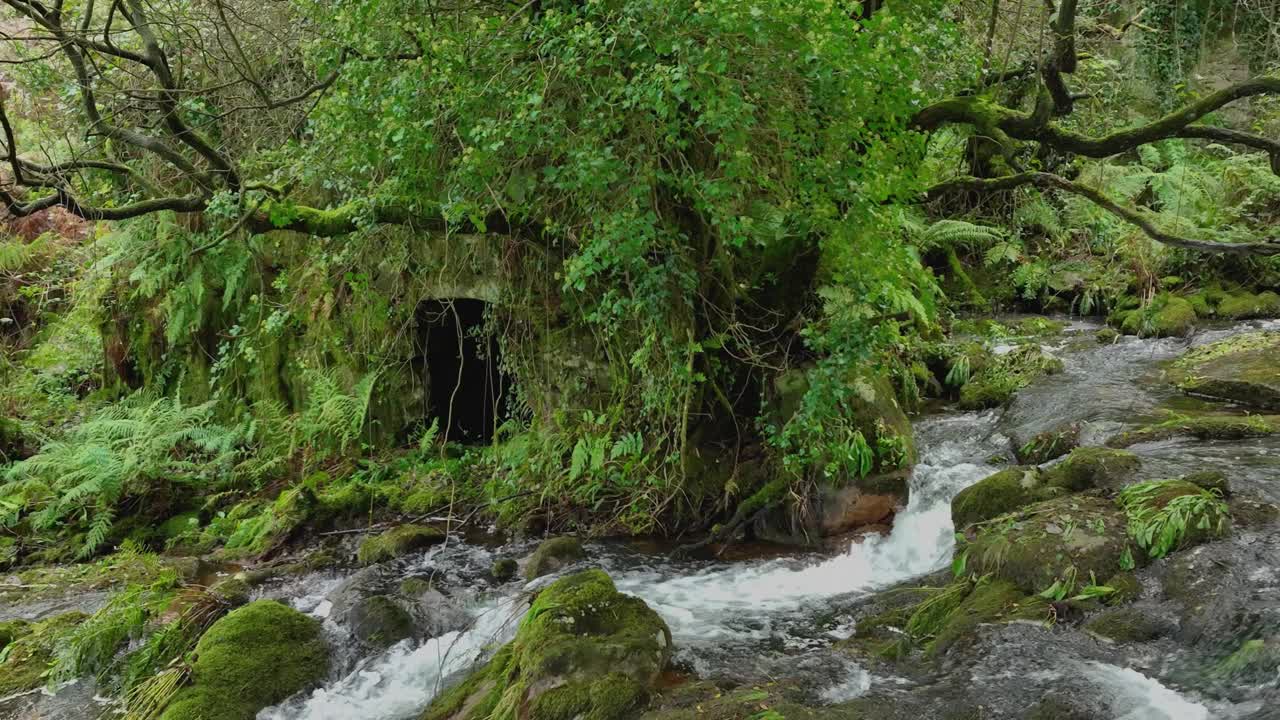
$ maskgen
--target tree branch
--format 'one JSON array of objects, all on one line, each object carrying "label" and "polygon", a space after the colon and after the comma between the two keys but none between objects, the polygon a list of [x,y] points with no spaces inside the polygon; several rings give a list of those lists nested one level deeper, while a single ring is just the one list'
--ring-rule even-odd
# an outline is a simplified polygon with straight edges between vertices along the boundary
[{"label": "tree branch", "polygon": [[944,182],[929,189],[924,196],[927,202],[957,192],[977,192],[984,193],[1010,190],[1025,186],[1033,186],[1043,189],[1057,189],[1083,197],[1123,220],[1137,227],[1154,240],[1166,245],[1211,253],[1264,256],[1280,256],[1280,242],[1274,238],[1252,243],[1225,243],[1187,238],[1165,232],[1138,210],[1121,205],[1095,188],[1076,183],[1057,175],[1041,172],[1027,172],[990,179],[967,177]]}]

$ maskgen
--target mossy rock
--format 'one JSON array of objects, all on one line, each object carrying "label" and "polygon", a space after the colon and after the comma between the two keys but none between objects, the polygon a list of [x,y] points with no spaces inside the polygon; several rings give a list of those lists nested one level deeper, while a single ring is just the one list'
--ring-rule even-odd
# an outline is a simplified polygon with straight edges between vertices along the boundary
[{"label": "mossy rock", "polygon": [[423,720],[480,720],[491,717],[518,717],[528,720],[617,720],[632,716],[644,704],[670,659],[671,637],[665,622],[640,599],[618,592],[610,578],[602,570],[588,570],[556,580],[536,597],[513,640],[459,685],[438,696],[422,715]]},{"label": "mossy rock", "polygon": [[1111,502],[1097,495],[1084,494],[1066,496],[1037,503],[970,529],[965,536],[962,550],[969,572],[1008,581],[1025,593],[1037,594],[1059,583],[1066,583],[1070,590],[1083,584],[1091,577],[1109,577],[1124,569],[1125,559],[1135,555],[1127,534],[1127,517]]},{"label": "mossy rock", "polygon": [[1093,706],[1096,700],[1091,698],[1082,698],[1075,696],[1064,695],[1046,697],[1028,711],[1025,720],[1108,720],[1110,715],[1107,711]]},{"label": "mossy rock", "polygon": [[1166,293],[1160,293],[1145,307],[1135,308],[1118,307],[1108,318],[1108,322],[1126,334],[1144,337],[1183,337],[1194,328],[1198,318],[1194,305],[1186,298]]},{"label": "mossy rock", "polygon": [[1131,607],[1107,609],[1087,621],[1083,627],[1085,631],[1116,643],[1147,642],[1170,634],[1174,629],[1169,622],[1162,619],[1148,609]]},{"label": "mossy rock", "polygon": [[1120,606],[1137,600],[1142,592],[1142,586],[1136,575],[1130,571],[1124,571],[1111,576],[1103,582],[1104,586],[1112,588],[1113,592],[1104,598],[1106,604],[1113,606]]},{"label": "mossy rock", "polygon": [[1027,465],[1040,465],[1065,455],[1078,447],[1080,443],[1080,429],[1078,425],[1071,424],[1040,433],[1018,447],[1015,452],[1015,456],[1019,463]]},{"label": "mossy rock", "polygon": [[415,551],[443,542],[445,538],[445,533],[435,528],[411,524],[407,524],[387,531],[377,536],[367,538],[362,541],[357,552],[357,560],[362,565],[369,565],[394,559]]},{"label": "mossy rock", "polygon": [[31,624],[24,620],[18,619],[2,622],[0,622],[0,650],[2,650],[11,643],[31,633]]},{"label": "mossy rock", "polygon": [[974,372],[968,381],[961,387],[959,395],[959,406],[963,409],[975,410],[1002,406],[1008,402],[1016,392],[1040,377],[1061,372],[1064,366],[1061,360],[1045,352],[1036,343],[1022,345],[1003,355],[998,356],[987,366]]},{"label": "mossy rock", "polygon": [[1172,365],[1169,377],[1187,394],[1236,403],[1266,412],[1280,412],[1280,343],[1280,333],[1270,332],[1243,333],[1222,341],[1190,350]]},{"label": "mossy rock", "polygon": [[233,577],[218,582],[209,589],[210,593],[224,603],[236,607],[248,604],[251,596],[252,586],[244,579]]},{"label": "mossy rock", "polygon": [[539,577],[556,572],[576,562],[583,560],[587,557],[586,552],[580,540],[573,537],[565,536],[544,540],[530,557],[525,568],[525,578],[530,581]]},{"label": "mossy rock", "polygon": [[999,622],[1013,622],[1022,620],[1043,621],[1049,619],[1049,607],[1043,599],[1029,596],[1010,581],[996,580],[989,582],[979,582],[957,607],[947,617],[944,623],[928,646],[927,654],[932,656],[944,654],[953,647],[962,643],[971,642],[979,625]]},{"label": "mossy rock", "polygon": [[1263,639],[1257,638],[1245,641],[1233,652],[1210,668],[1209,675],[1216,680],[1230,683],[1236,686],[1260,685],[1274,683],[1280,671],[1280,638]]},{"label": "mossy rock", "polygon": [[413,619],[409,612],[385,595],[375,595],[359,599],[346,613],[346,621],[355,637],[368,646],[379,648],[386,648],[400,641],[415,636],[415,627]]},{"label": "mossy rock", "polygon": [[1216,308],[1216,313],[1219,317],[1236,320],[1271,318],[1280,317],[1280,296],[1273,292],[1269,291],[1257,294],[1244,292],[1228,295],[1219,302]]},{"label": "mossy rock", "polygon": [[505,582],[515,577],[518,572],[518,564],[516,560],[511,558],[503,558],[495,561],[491,567],[490,574],[493,579],[499,582]]},{"label": "mossy rock", "polygon": [[1200,543],[1225,536],[1231,529],[1231,514],[1219,491],[1206,489],[1185,479],[1149,481],[1125,488],[1116,501],[1127,515],[1130,535],[1148,558],[1155,559]]},{"label": "mossy rock", "polygon": [[275,601],[260,600],[235,610],[213,624],[196,645],[190,685],[180,690],[164,711],[161,720],[252,720],[261,709],[275,704],[323,680],[328,668],[328,650],[318,621]]},{"label": "mossy rock", "polygon": [[954,527],[961,530],[973,524],[982,522],[1039,501],[1050,499],[1063,493],[1062,489],[1045,485],[1038,469],[1034,467],[1019,466],[1004,469],[959,492],[952,501],[951,511]]},{"label": "mossy rock", "polygon": [[1095,333],[1095,338],[1098,344],[1103,345],[1108,345],[1116,343],[1121,336],[1115,329],[1109,327],[1101,329]]},{"label": "mossy rock", "polygon": [[60,638],[72,628],[87,619],[88,615],[78,612],[71,612],[33,624],[14,622],[0,626],[0,632],[10,633],[10,643],[1,643],[3,661],[0,665],[0,698],[41,687],[46,681],[45,675],[53,658],[56,645]]},{"label": "mossy rock", "polygon": [[1121,433],[1107,440],[1107,447],[1124,448],[1140,443],[1158,441],[1183,436],[1204,440],[1232,441],[1270,436],[1280,433],[1280,416],[1242,415],[1203,415],[1199,416],[1179,416]]},{"label": "mossy rock", "polygon": [[1093,488],[1116,489],[1124,485],[1140,467],[1141,461],[1135,454],[1123,450],[1095,447],[1076,448],[1063,460],[1044,472],[1044,484],[1074,492],[1078,492]]}]

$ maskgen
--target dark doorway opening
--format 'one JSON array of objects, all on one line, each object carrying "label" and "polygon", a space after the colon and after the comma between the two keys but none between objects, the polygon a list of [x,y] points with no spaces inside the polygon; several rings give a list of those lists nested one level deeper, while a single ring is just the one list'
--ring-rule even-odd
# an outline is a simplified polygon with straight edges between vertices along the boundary
[{"label": "dark doorway opening", "polygon": [[491,441],[496,429],[507,417],[509,382],[501,368],[498,342],[485,328],[486,302],[471,299],[425,301],[417,309],[419,354],[427,394],[426,422],[438,421],[440,437],[452,442],[483,444]]}]

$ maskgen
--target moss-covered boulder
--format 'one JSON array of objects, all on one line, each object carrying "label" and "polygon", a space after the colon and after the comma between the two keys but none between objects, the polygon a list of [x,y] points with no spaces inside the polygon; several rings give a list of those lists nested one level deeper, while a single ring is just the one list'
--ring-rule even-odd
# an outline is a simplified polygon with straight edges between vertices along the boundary
[{"label": "moss-covered boulder", "polygon": [[1226,535],[1231,528],[1231,515],[1220,490],[1206,489],[1185,479],[1146,481],[1124,489],[1116,500],[1128,518],[1129,531],[1134,541],[1147,557],[1156,559],[1175,551]]},{"label": "moss-covered boulder", "polygon": [[1197,315],[1194,305],[1187,298],[1162,292],[1144,307],[1126,307],[1127,304],[1120,304],[1108,318],[1108,322],[1126,334],[1144,337],[1183,337],[1193,329],[1197,320]]},{"label": "moss-covered boulder", "polygon": [[1256,294],[1244,291],[1227,295],[1220,300],[1215,309],[1217,316],[1228,319],[1238,320],[1280,317],[1280,295],[1269,291]]},{"label": "moss-covered boulder", "polygon": [[566,536],[543,540],[528,560],[525,569],[524,575],[527,580],[533,580],[539,577],[556,572],[576,562],[583,560],[587,557],[586,552],[580,540],[573,537]]},{"label": "moss-covered boulder", "polygon": [[954,527],[961,530],[973,524],[985,521],[1033,503],[1053,498],[1064,492],[1061,488],[1050,486],[1045,483],[1039,470],[1035,467],[1019,466],[1004,469],[965,489],[956,495],[951,504],[951,511]]},{"label": "moss-covered boulder", "polygon": [[513,640],[460,684],[438,696],[423,714],[423,720],[483,720],[490,717],[519,718],[523,720],[616,720],[632,716],[642,707],[671,656],[671,635],[664,621],[640,599],[618,592],[608,575],[599,570],[589,570],[556,580],[537,596]]},{"label": "moss-covered boulder", "polygon": [[511,558],[502,558],[495,561],[491,567],[490,571],[490,575],[496,582],[505,582],[515,577],[518,572],[518,564],[516,560]]},{"label": "moss-covered boulder", "polygon": [[1069,592],[1094,577],[1105,578],[1132,567],[1135,552],[1127,535],[1127,518],[1113,502],[1094,494],[1066,496],[1034,504],[970,529],[965,535],[960,549],[968,570],[980,576],[990,574],[994,579],[1008,581],[1025,593],[1037,594],[1058,584]]},{"label": "moss-covered boulder", "polygon": [[1192,416],[1178,415],[1171,418],[1120,433],[1108,439],[1106,445],[1113,448],[1125,448],[1140,443],[1157,441],[1183,436],[1203,440],[1225,440],[1229,441],[1272,436],[1280,433],[1280,416],[1246,415],[1204,415]]},{"label": "moss-covered boulder", "polygon": [[[909,470],[917,462],[911,424],[887,373],[861,372],[846,379],[847,387],[852,390],[843,404],[842,420],[850,430],[861,433],[874,454],[867,472],[861,475],[845,470],[829,473],[827,458],[816,458],[808,472],[825,478],[801,498],[789,492],[790,486],[785,477],[760,477],[759,490],[748,496],[737,512],[745,518],[747,510],[757,504],[768,510],[754,520],[754,533],[762,539],[785,544],[815,545],[824,538],[887,522],[907,496]],[[776,427],[782,428],[804,415],[805,399],[810,391],[812,369],[798,368],[774,378],[765,414]],[[765,468],[747,468],[747,474],[761,474]],[[842,463],[829,463],[834,468]]]},{"label": "moss-covered boulder", "polygon": [[1186,393],[1235,403],[1267,412],[1280,412],[1280,332],[1255,332],[1242,334],[1188,351],[1183,357],[1174,362],[1170,372],[1171,379]]},{"label": "moss-covered boulder", "polygon": [[979,582],[956,608],[946,616],[926,650],[930,656],[944,654],[954,646],[971,641],[980,625],[998,622],[1013,622],[1022,620],[1043,621],[1051,617],[1047,603],[1038,597],[1029,596],[1012,582],[1001,580]]},{"label": "moss-covered boulder", "polygon": [[963,409],[982,409],[1002,406],[1008,402],[1016,392],[1041,376],[1055,374],[1062,371],[1064,365],[1060,359],[1043,351],[1038,344],[1031,343],[1020,346],[1002,355],[997,356],[994,361],[975,373],[961,387],[959,395],[959,406]]},{"label": "moss-covered boulder", "polygon": [[1080,443],[1080,426],[1075,424],[1069,424],[1037,434],[1029,440],[1015,449],[1015,456],[1019,463],[1030,465],[1040,465],[1065,455],[1078,447]]},{"label": "moss-covered boulder", "polygon": [[443,531],[431,527],[411,524],[407,524],[387,531],[377,536],[367,538],[362,541],[357,552],[357,559],[360,564],[367,565],[388,561],[444,541],[445,535]]},{"label": "moss-covered boulder", "polygon": [[1127,483],[1142,464],[1140,459],[1132,453],[1123,450],[1095,447],[1076,448],[1065,459],[1045,471],[1044,483],[1073,492],[1096,488],[1115,490]]},{"label": "moss-covered boulder", "polygon": [[371,647],[384,648],[415,635],[415,625],[411,614],[386,595],[375,595],[359,599],[348,611],[345,618],[353,635],[363,643]]},{"label": "moss-covered boulder", "polygon": [[40,687],[46,683],[45,675],[53,658],[56,644],[65,633],[88,617],[83,613],[71,612],[32,625],[17,620],[0,625],[0,636],[8,636],[8,642],[4,642],[4,637],[0,637],[0,687],[0,698]]},{"label": "moss-covered boulder", "polygon": [[1112,606],[1120,606],[1137,600],[1142,593],[1142,585],[1133,571],[1122,571],[1105,580],[1102,584],[1113,591],[1104,597],[1105,604]]},{"label": "moss-covered boulder", "polygon": [[164,711],[161,720],[252,720],[261,709],[277,703],[321,681],[328,670],[328,652],[319,622],[276,601],[259,600],[233,611],[213,624],[196,645],[190,684],[177,694]]},{"label": "moss-covered boulder", "polygon": [[1130,607],[1108,609],[1089,619],[1083,626],[1087,632],[1116,643],[1146,642],[1170,634],[1174,629],[1169,621],[1147,609]]}]

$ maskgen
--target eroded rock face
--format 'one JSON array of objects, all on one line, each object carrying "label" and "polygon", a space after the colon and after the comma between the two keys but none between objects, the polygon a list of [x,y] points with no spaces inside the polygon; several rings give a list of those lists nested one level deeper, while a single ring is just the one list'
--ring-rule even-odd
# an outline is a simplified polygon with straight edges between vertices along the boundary
[{"label": "eroded rock face", "polygon": [[259,600],[235,610],[213,624],[197,643],[190,685],[179,691],[161,716],[161,720],[252,720],[257,712],[321,681],[329,668],[329,653],[318,621],[275,601]]},{"label": "eroded rock face", "polygon": [[671,635],[664,621],[640,599],[617,592],[610,577],[601,570],[589,570],[559,579],[541,592],[534,601],[514,640],[502,648],[492,659],[457,686],[437,697],[423,715],[423,720],[480,720],[493,716],[533,720],[565,720],[573,718],[616,720],[633,715],[645,702],[671,657]]},{"label": "eroded rock face", "polygon": [[1267,412],[1280,412],[1280,332],[1257,332],[1241,334],[1225,340],[1191,350],[1174,364],[1172,376],[1182,390],[1190,394],[1232,402]]}]

